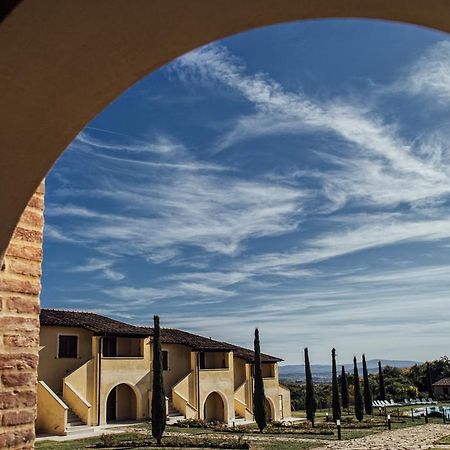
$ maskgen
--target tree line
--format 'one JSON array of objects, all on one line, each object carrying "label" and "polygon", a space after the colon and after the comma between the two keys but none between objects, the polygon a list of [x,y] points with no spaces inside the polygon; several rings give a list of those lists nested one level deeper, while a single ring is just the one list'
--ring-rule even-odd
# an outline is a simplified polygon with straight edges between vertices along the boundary
[{"label": "tree line", "polygon": [[293,409],[305,409],[307,418],[314,428],[316,410],[332,407],[332,420],[336,421],[341,418],[341,409],[349,411],[351,404],[354,408],[354,413],[357,420],[361,421],[365,415],[373,415],[373,399],[382,400],[413,398],[417,397],[421,392],[423,396],[433,397],[432,382],[446,376],[450,376],[450,362],[446,356],[439,360],[416,365],[407,369],[387,366],[383,367],[379,360],[377,374],[369,374],[366,361],[365,354],[362,355],[362,382],[361,382],[356,356],[353,360],[353,373],[347,373],[345,367],[342,365],[339,377],[336,362],[336,351],[333,347],[331,352],[332,374],[331,383],[314,385],[308,349],[304,348],[305,373],[306,381],[305,385],[288,385],[291,390]]}]

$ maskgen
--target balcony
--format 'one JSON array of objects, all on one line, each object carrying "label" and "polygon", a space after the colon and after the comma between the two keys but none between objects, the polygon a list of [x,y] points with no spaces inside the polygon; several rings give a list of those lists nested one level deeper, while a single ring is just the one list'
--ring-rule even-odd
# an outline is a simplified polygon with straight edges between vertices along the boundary
[{"label": "balcony", "polygon": [[102,359],[143,359],[143,339],[139,338],[117,337],[102,337]]},{"label": "balcony", "polygon": [[223,371],[229,371],[229,352],[203,352],[199,354],[199,367],[201,372],[206,370],[210,371],[212,370]]}]

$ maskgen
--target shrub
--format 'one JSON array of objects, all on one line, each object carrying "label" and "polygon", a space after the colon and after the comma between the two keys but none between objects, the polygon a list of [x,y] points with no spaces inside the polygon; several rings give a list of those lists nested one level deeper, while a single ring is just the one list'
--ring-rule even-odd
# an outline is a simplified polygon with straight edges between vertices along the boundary
[{"label": "shrub", "polygon": [[117,436],[113,434],[107,434],[105,433],[101,435],[100,439],[100,443],[102,447],[115,447],[118,443]]}]

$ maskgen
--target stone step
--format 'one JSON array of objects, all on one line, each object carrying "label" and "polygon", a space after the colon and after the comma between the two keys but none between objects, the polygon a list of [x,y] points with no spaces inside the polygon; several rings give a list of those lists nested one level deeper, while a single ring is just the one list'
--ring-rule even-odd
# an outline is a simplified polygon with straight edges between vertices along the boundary
[{"label": "stone step", "polygon": [[72,435],[81,434],[90,433],[94,431],[94,428],[83,424],[84,425],[81,425],[73,427],[68,427],[66,430],[66,435]]},{"label": "stone step", "polygon": [[86,424],[80,420],[76,420],[72,421],[68,421],[67,423],[67,427],[73,427],[71,428],[78,426],[85,426]]}]

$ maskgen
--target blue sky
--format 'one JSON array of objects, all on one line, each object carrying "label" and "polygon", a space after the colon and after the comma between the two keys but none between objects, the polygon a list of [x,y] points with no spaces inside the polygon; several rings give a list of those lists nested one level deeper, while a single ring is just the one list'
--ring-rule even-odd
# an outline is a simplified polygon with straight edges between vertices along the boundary
[{"label": "blue sky", "polygon": [[154,313],[161,315],[161,323],[251,347],[253,327],[260,326],[263,350],[285,358],[286,363],[300,363],[302,347],[309,346],[313,363],[327,362],[330,348],[335,345],[341,362],[349,362],[354,354],[366,353],[368,358],[429,359],[446,354],[450,320],[450,126],[450,42],[447,35],[422,28],[382,22],[355,20],[328,20],[286,24],[243,33],[193,51],[138,82],[98,115],[75,139],[47,177],[42,306],[90,310],[133,323],[149,324]]}]

